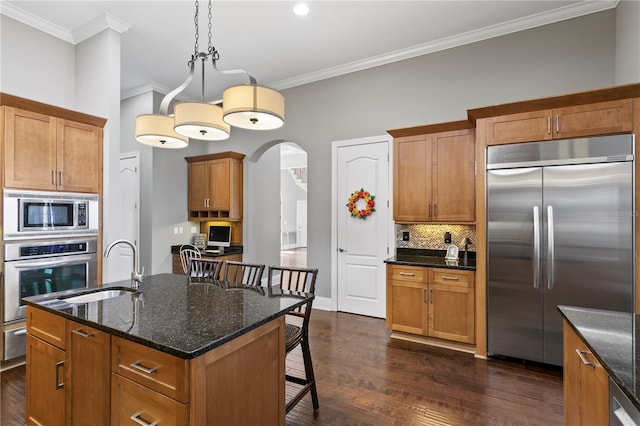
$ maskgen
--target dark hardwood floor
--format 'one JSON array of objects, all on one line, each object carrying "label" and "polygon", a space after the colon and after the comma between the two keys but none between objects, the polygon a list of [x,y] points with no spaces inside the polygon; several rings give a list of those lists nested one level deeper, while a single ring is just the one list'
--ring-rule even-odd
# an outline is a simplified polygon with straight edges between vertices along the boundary
[{"label": "dark hardwood floor", "polygon": [[[383,320],[355,315],[314,310],[311,319],[311,347],[319,394],[320,412],[314,417],[309,394],[286,417],[286,425],[546,425],[563,425],[562,370],[499,360],[479,360],[468,354],[403,342],[391,341]],[[1,373],[1,426],[24,425],[24,366]],[[288,369],[297,373],[302,370],[301,355],[293,351],[287,362]]]}]

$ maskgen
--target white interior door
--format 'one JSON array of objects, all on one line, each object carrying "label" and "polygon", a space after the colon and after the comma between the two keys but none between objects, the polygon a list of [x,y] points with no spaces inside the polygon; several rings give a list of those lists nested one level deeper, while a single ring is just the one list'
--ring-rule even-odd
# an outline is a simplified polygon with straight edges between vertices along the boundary
[{"label": "white interior door", "polygon": [[[384,261],[388,256],[389,238],[389,209],[387,201],[389,200],[389,141],[381,137],[368,143],[356,143],[338,147],[336,157],[336,175],[337,237],[337,307],[340,311],[384,318],[386,310],[386,271]],[[375,197],[375,211],[365,219],[353,217],[346,204],[351,194],[360,189],[368,192]],[[360,198],[356,204],[359,210],[364,208],[365,200]]]},{"label": "white interior door", "polygon": [[[119,174],[119,197],[114,201],[118,203],[119,217],[119,222],[118,232],[113,235],[114,239],[126,239],[138,246],[139,236],[139,161],[137,153],[132,154],[123,154],[120,159]],[[110,255],[114,260],[110,262],[109,273],[109,282],[129,279],[132,271],[132,258],[133,254],[130,248],[120,243],[118,246],[114,247]]]}]

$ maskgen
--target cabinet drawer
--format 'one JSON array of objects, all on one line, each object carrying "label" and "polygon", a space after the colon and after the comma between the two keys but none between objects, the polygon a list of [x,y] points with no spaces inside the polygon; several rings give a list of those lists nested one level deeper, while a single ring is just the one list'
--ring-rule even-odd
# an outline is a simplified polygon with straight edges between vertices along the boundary
[{"label": "cabinet drawer", "polygon": [[159,425],[180,425],[187,426],[189,422],[188,405],[180,403],[116,374],[112,374],[111,397],[112,402],[111,413],[112,425],[119,425],[140,424]]},{"label": "cabinet drawer", "polygon": [[187,361],[121,338],[113,336],[112,341],[112,371],[176,400],[184,403],[188,402],[188,365]]},{"label": "cabinet drawer", "polygon": [[27,306],[27,333],[59,348],[63,350],[66,350],[65,325],[65,319],[61,316],[56,315],[43,310]]},{"label": "cabinet drawer", "polygon": [[427,282],[427,269],[422,267],[418,267],[399,265],[391,265],[391,275],[387,277],[388,279],[404,281],[421,282]]},{"label": "cabinet drawer", "polygon": [[466,287],[474,287],[474,278],[472,272],[450,269],[431,269],[432,276],[430,282],[430,283],[437,284],[454,285]]}]

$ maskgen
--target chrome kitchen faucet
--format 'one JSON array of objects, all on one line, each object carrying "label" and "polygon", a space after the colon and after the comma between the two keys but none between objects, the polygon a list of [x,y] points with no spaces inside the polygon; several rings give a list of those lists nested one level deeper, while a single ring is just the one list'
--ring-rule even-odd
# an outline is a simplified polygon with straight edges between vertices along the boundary
[{"label": "chrome kitchen faucet", "polygon": [[124,239],[120,239],[113,242],[107,247],[104,253],[104,257],[108,258],[110,252],[113,247],[119,244],[125,244],[130,246],[134,255],[132,257],[133,263],[131,275],[131,287],[134,289],[138,289],[140,285],[143,281],[144,267],[141,272],[138,269],[139,261],[138,252],[136,247],[133,243],[129,241]]}]

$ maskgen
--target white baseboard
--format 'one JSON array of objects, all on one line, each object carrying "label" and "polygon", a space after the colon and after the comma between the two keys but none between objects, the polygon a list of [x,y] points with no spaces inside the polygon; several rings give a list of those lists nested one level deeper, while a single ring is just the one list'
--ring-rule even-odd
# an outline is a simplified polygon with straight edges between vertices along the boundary
[{"label": "white baseboard", "polygon": [[317,297],[317,295],[313,302],[313,309],[318,309],[328,311],[335,311],[332,307],[332,300],[331,298],[323,297]]}]

